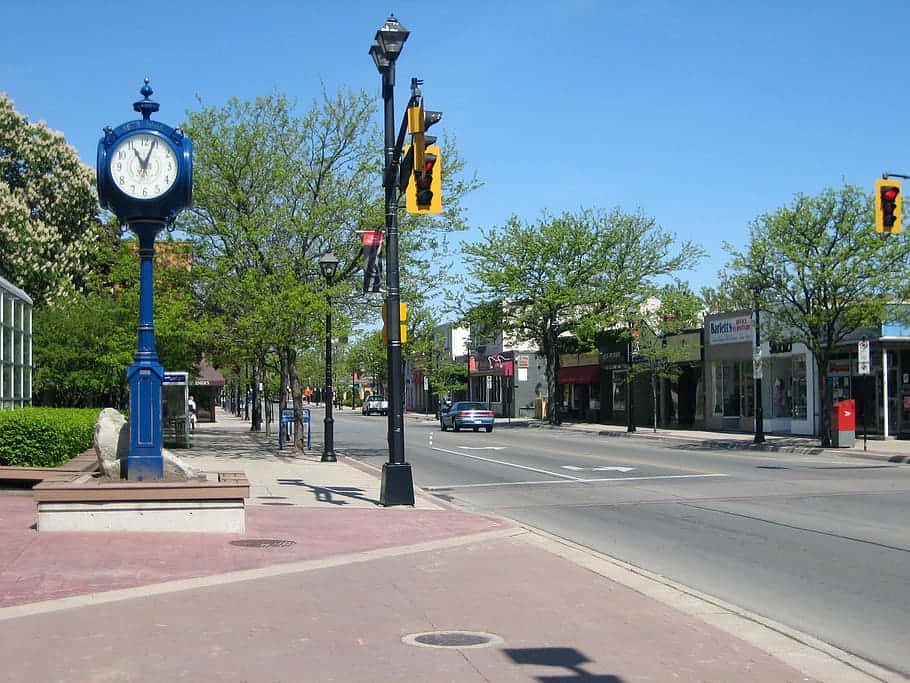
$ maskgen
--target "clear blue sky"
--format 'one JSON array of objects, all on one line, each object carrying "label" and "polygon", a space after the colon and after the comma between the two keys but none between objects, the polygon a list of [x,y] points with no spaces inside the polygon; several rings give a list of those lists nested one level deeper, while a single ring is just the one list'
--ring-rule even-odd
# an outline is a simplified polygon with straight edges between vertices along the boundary
[{"label": "clear blue sky", "polygon": [[436,129],[456,138],[460,152],[485,186],[466,200],[467,217],[472,226],[499,226],[513,213],[532,221],[545,209],[555,212],[595,206],[642,210],[680,238],[700,242],[711,254],[699,270],[685,274],[695,289],[710,283],[727,258],[720,245],[725,240],[744,245],[750,219],[790,202],[795,192],[812,194],[845,181],[871,189],[883,170],[910,173],[903,132],[910,107],[901,42],[910,27],[910,3],[871,4],[854,0],[764,0],[757,2],[698,0],[515,2],[370,2],[186,0],[143,3],[4,0],[0,5],[0,90],[9,93],[18,111],[61,132],[92,168],[102,127],[135,118],[131,105],[146,74],[162,107],[156,118],[177,125],[196,106],[197,93],[210,106],[234,96],[247,100],[276,88],[308,105],[325,82],[330,92],[342,85],[380,95],[380,78],[368,53],[374,34],[392,11],[411,34],[398,63],[396,118],[401,118],[411,76],[423,78],[426,107],[445,111]]}]

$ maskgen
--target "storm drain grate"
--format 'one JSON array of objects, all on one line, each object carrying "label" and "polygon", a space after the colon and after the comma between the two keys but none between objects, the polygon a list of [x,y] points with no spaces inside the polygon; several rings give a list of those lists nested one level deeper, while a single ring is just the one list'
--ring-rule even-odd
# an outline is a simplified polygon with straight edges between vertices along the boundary
[{"label": "storm drain grate", "polygon": [[260,548],[289,547],[296,544],[296,542],[292,540],[266,539],[250,539],[248,540],[241,540],[231,541],[230,544],[241,547]]},{"label": "storm drain grate", "polygon": [[504,639],[494,634],[481,632],[459,631],[438,631],[406,635],[402,639],[403,643],[425,647],[450,648],[476,648],[487,647],[502,644]]}]

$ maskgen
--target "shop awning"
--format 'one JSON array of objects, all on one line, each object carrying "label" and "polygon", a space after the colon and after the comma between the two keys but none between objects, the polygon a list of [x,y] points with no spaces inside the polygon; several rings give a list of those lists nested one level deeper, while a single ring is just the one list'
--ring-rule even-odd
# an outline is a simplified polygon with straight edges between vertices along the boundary
[{"label": "shop awning", "polygon": [[559,368],[557,378],[559,384],[595,384],[600,382],[601,373],[599,365],[589,365],[587,366],[563,367]]}]

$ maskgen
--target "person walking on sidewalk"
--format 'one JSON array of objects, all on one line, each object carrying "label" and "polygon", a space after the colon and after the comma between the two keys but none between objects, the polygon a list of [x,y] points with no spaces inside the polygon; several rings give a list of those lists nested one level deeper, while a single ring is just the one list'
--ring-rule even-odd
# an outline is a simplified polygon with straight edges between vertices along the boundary
[{"label": "person walking on sidewalk", "polygon": [[197,408],[196,403],[192,394],[189,398],[187,406],[188,408],[188,413],[189,427],[191,432],[195,431],[196,421],[196,416]]}]

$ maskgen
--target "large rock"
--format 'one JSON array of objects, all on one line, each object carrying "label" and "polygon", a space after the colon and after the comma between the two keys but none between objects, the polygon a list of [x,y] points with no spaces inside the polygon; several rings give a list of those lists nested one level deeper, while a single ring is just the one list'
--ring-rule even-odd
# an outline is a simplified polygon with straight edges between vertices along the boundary
[{"label": "large rock", "polygon": [[[106,408],[101,411],[94,430],[94,445],[100,472],[106,477],[116,479],[124,478],[130,443],[130,430],[129,423],[117,409]],[[162,449],[165,479],[178,480],[205,479],[205,475],[198,472],[189,466],[168,450]]]},{"label": "large rock", "polygon": [[121,460],[125,461],[128,455],[130,443],[130,434],[128,422],[120,412],[112,408],[105,408],[101,412],[94,428],[94,445],[100,471],[105,476],[113,478],[121,478]]}]

